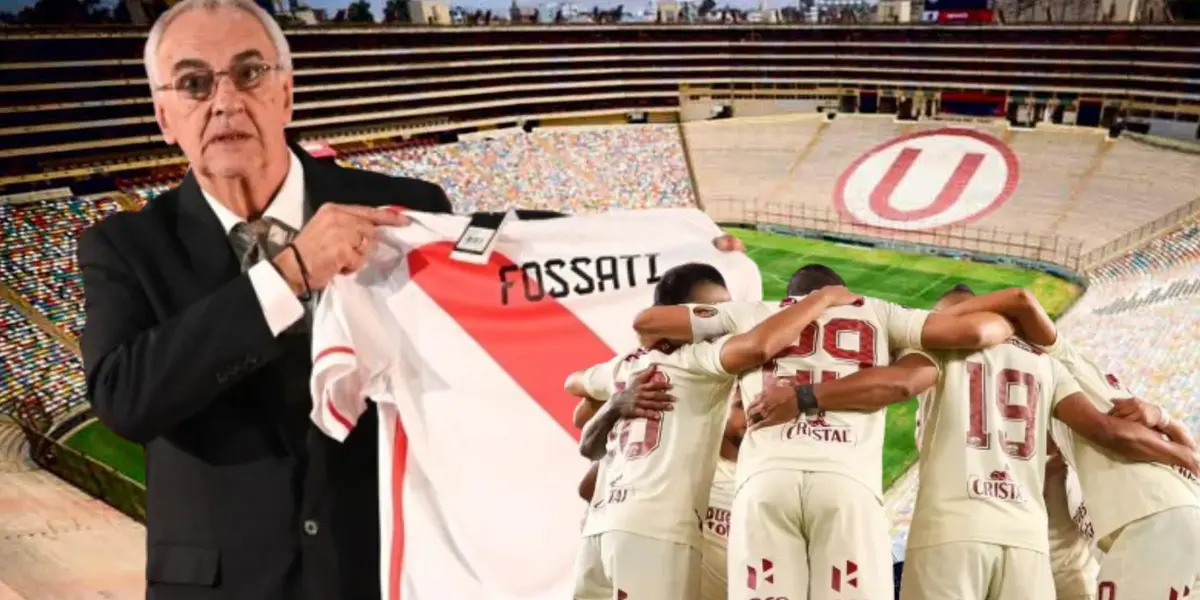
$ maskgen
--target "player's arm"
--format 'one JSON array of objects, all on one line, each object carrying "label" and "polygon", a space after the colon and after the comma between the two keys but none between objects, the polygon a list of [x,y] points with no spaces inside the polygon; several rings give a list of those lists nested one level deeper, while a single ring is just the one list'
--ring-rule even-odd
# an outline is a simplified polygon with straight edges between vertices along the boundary
[{"label": "player's arm", "polygon": [[1024,288],[1009,288],[969,299],[939,312],[948,316],[960,316],[983,312],[995,313],[1007,318],[1016,324],[1023,338],[1030,343],[1046,346],[1053,344],[1058,336],[1054,323],[1033,294]]},{"label": "player's arm", "polygon": [[938,380],[939,370],[929,357],[920,354],[907,354],[889,366],[864,369],[846,377],[816,384],[805,384],[794,386],[776,386],[765,389],[746,408],[746,415],[754,429],[790,422],[804,413],[816,410],[855,411],[871,412],[908,399],[933,386]]},{"label": "player's arm", "polygon": [[872,412],[909,399],[934,386],[938,382],[939,368],[927,355],[913,353],[905,355],[890,365],[861,370],[846,377],[821,382],[813,386],[817,409],[839,411],[859,411]]},{"label": "player's arm", "polygon": [[599,461],[593,461],[579,484],[578,491],[580,498],[590,503],[594,495],[596,483],[598,475]]},{"label": "player's arm", "polygon": [[580,399],[575,408],[573,415],[573,423],[576,428],[582,429],[596,414],[600,410],[604,403],[594,399],[585,397]]},{"label": "player's arm", "polygon": [[1164,439],[1161,434],[1141,424],[1111,416],[1101,412],[1083,392],[1077,391],[1061,400],[1054,409],[1054,416],[1080,435],[1097,445],[1132,460],[1162,463],[1197,471],[1196,458],[1189,448]]},{"label": "player's arm", "polygon": [[796,342],[807,327],[820,316],[823,311],[831,307],[862,303],[862,297],[841,286],[829,286],[808,295],[794,304],[770,316],[745,333],[732,336],[721,345],[720,360],[725,373],[738,374],[760,367],[766,362]]},{"label": "player's arm", "polygon": [[889,302],[877,302],[872,305],[877,312],[877,316],[887,329],[889,347],[893,350],[926,348],[935,350],[982,349],[1004,342],[1014,334],[1014,326],[1002,316],[993,312],[978,312],[960,315],[906,308]]},{"label": "player's arm", "polygon": [[571,374],[567,379],[564,387],[567,393],[579,399],[573,414],[573,423],[576,428],[582,428],[598,411],[605,401],[591,397],[587,388],[588,368]]},{"label": "player's arm", "polygon": [[952,315],[941,312],[930,313],[920,332],[920,346],[924,348],[945,350],[958,349],[982,349],[1002,343],[1014,335],[1015,331],[1013,324],[999,314],[992,312],[979,312],[963,315]]},{"label": "player's arm", "polygon": [[582,429],[580,441],[580,451],[583,456],[596,461],[604,455],[609,433],[621,418],[632,418],[659,419],[664,411],[672,410],[674,400],[668,393],[670,383],[652,378],[656,371],[656,367],[652,366],[634,374],[625,389],[611,397]]},{"label": "player's arm", "polygon": [[698,305],[694,304],[655,306],[642,310],[635,318],[633,326],[643,347],[649,347],[663,340],[681,344],[716,338],[728,333],[739,333],[749,330],[753,323],[746,319],[737,317],[752,310],[756,313],[765,312],[763,303],[749,302],[729,302],[713,305]]}]

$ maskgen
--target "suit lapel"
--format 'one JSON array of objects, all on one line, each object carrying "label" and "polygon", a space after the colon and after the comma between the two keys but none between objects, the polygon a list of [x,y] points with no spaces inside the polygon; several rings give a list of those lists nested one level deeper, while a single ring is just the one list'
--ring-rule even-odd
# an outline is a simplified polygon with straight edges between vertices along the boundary
[{"label": "suit lapel", "polygon": [[[241,268],[220,222],[204,197],[193,174],[189,171],[179,186],[180,215],[179,232],[190,265],[195,276],[190,302],[202,298],[241,274]],[[267,401],[274,406],[275,415],[268,417],[269,426],[288,455],[302,457],[303,447],[297,447],[291,434],[288,415],[290,410],[286,398],[271,398]],[[257,310],[257,307],[247,307],[247,310]],[[293,372],[281,376],[296,376]]]},{"label": "suit lapel", "polygon": [[189,263],[194,270],[200,294],[207,294],[240,273],[240,268],[221,223],[205,199],[193,174],[190,170],[179,186],[180,214],[179,232]]}]

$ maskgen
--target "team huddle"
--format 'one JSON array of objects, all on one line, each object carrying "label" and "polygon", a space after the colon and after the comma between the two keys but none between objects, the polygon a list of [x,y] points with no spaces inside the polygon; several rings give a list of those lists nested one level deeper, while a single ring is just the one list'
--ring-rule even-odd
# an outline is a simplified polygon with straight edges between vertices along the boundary
[{"label": "team huddle", "polygon": [[[882,467],[886,407],[919,395],[918,437],[920,481],[899,592],[903,600],[1183,600],[1200,584],[1200,487],[1195,446],[1186,428],[1158,405],[1138,399],[1056,333],[1055,325],[1032,295],[1017,288],[979,296],[961,284],[948,291],[930,312],[852,294],[832,269],[811,264],[795,272],[782,303],[732,302],[718,270],[695,262],[665,272],[655,291],[655,304],[634,319],[642,347],[571,375],[565,387],[581,400],[576,412],[583,454],[594,461],[579,490],[588,504],[575,571],[575,600],[883,600],[895,597],[889,524],[882,506]],[[1087,510],[1068,510],[1067,493],[1080,493]]]}]

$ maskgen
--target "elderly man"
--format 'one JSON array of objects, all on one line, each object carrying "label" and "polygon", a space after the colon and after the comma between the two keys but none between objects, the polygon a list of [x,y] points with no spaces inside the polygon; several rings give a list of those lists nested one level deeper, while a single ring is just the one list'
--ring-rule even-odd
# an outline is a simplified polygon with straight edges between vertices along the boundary
[{"label": "elderly man", "polygon": [[181,0],[153,25],[144,54],[158,123],[167,142],[180,145],[192,168],[179,187],[150,202],[142,212],[117,214],[82,234],[78,252],[86,294],[87,323],[82,343],[89,393],[98,418],[121,436],[145,445],[147,457],[148,599],[369,599],[380,595],[376,426],[359,426],[343,445],[317,434],[308,422],[310,358],[306,305],[336,274],[358,270],[372,246],[376,227],[405,225],[403,217],[377,207],[396,204],[423,211],[448,212],[450,203],[437,185],[320,164],[285,139],[284,130],[293,113],[293,75],[288,44],[277,23],[251,0]]}]

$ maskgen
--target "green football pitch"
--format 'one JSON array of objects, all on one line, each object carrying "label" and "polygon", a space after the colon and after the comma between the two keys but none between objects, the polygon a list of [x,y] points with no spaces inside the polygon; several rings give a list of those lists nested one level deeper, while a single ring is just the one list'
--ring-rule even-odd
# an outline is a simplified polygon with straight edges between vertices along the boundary
[{"label": "green football pitch", "polygon": [[[849,288],[855,292],[912,307],[929,308],[945,290],[958,283],[966,283],[980,294],[1008,287],[1026,287],[1034,293],[1053,316],[1061,314],[1081,292],[1078,285],[1040,272],[955,259],[865,248],[797,237],[784,236],[743,229],[729,229],[745,242],[748,254],[761,268],[765,298],[782,298],[789,278],[797,267],[810,263],[820,263],[832,267],[845,278]],[[145,462],[142,448],[116,436],[94,420],[68,436],[64,443],[114,468],[135,480],[145,483]],[[915,399],[889,408],[884,461],[884,483],[885,489],[911,465],[917,456],[913,437],[916,403]]]}]

